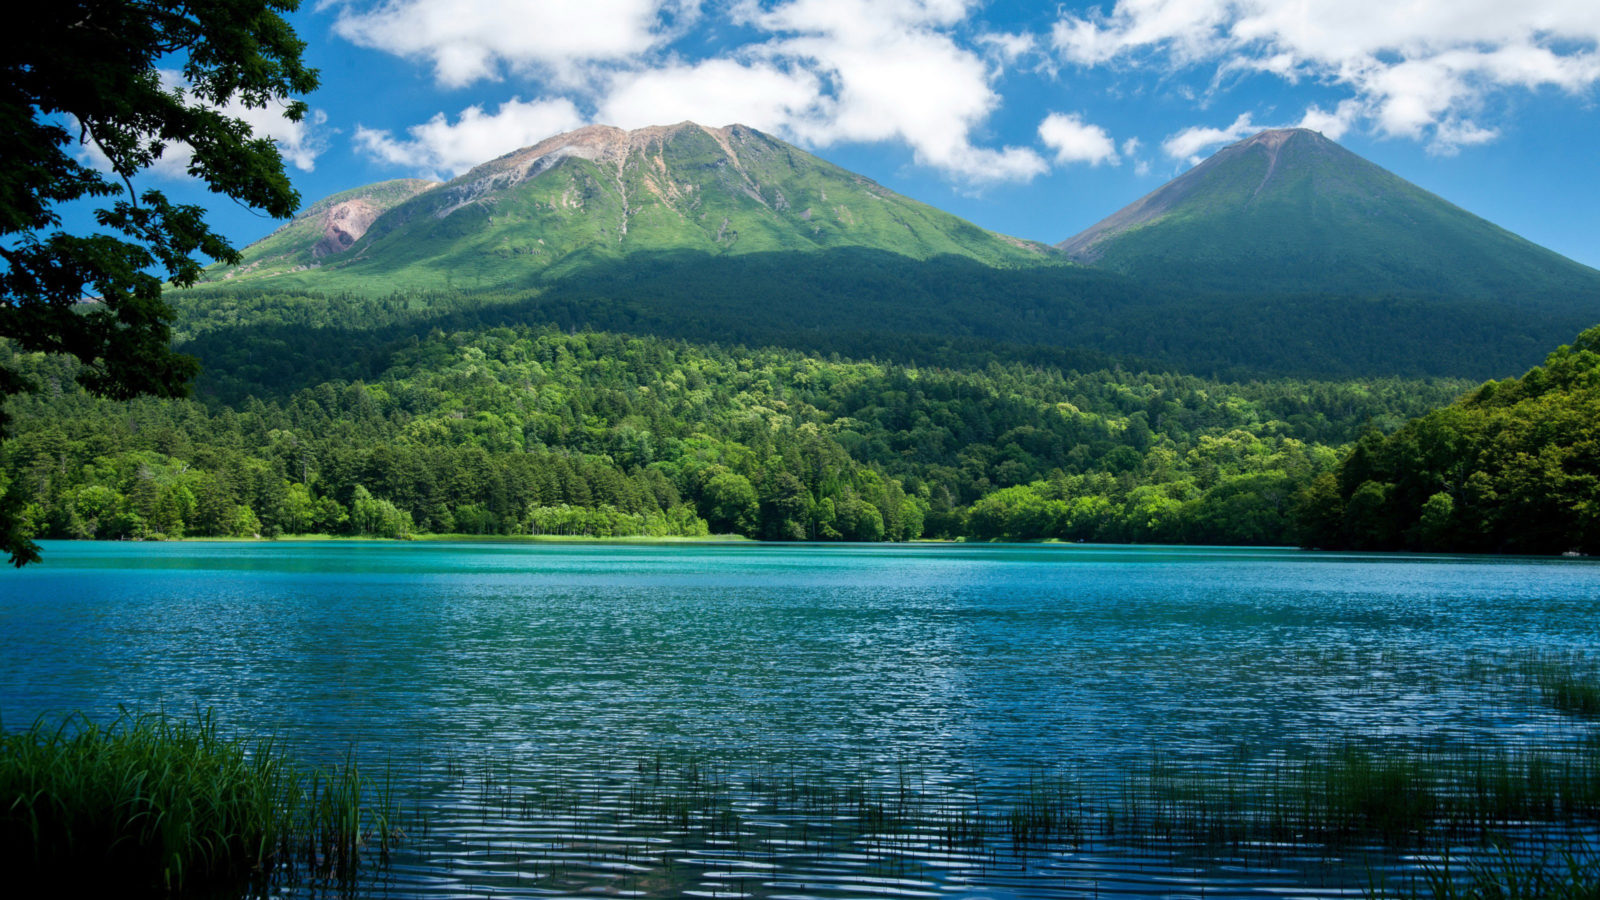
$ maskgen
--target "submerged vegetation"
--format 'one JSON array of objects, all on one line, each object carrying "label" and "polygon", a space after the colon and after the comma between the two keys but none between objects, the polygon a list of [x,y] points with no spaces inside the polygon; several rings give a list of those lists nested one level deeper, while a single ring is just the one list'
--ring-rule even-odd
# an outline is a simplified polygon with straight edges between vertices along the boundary
[{"label": "submerged vegetation", "polygon": [[1439,864],[1425,871],[1425,888],[1411,891],[1409,895],[1430,900],[1592,900],[1600,895],[1600,857],[1584,839],[1571,846],[1557,850],[1547,849],[1531,853],[1504,846],[1498,847],[1484,858],[1474,859],[1463,865],[1446,854]]},{"label": "submerged vegetation", "polygon": [[[472,871],[542,890],[580,891],[604,876],[611,889],[672,896],[711,873],[689,862],[713,859],[739,892],[758,896],[799,869],[836,857],[859,861],[858,877],[936,881],[1050,868],[1067,855],[1187,858],[1185,865],[1338,865],[1348,877],[1364,868],[1371,895],[1491,898],[1593,897],[1600,883],[1600,864],[1587,841],[1600,826],[1600,738],[1578,709],[1553,700],[1597,683],[1590,657],[1533,655],[1469,664],[1484,690],[1507,689],[1513,701],[1549,705],[1576,727],[1566,740],[1529,746],[1369,737],[1316,737],[1261,753],[1151,754],[1081,769],[1070,759],[1051,769],[964,774],[903,760],[820,761],[801,750],[765,759],[748,747],[606,755],[594,769],[547,759],[525,745],[482,754],[429,746],[395,784],[364,779],[350,759],[329,772],[299,769],[272,741],[253,743],[223,734],[209,714],[196,721],[128,714],[103,728],[82,717],[5,736],[0,742],[0,837],[10,871],[140,895],[213,895],[322,884],[356,892],[389,861],[412,872],[469,858]],[[402,815],[409,837],[396,847]]]},{"label": "submerged vegetation", "polygon": [[352,758],[332,768],[305,769],[294,764],[275,742],[228,736],[209,713],[190,721],[161,714],[124,714],[106,725],[78,716],[52,725],[39,720],[25,731],[0,734],[0,853],[9,878],[67,888],[113,888],[124,896],[195,895],[264,886],[274,878],[291,875],[315,881],[348,882],[367,856],[387,857],[394,836],[386,785],[363,777]]}]

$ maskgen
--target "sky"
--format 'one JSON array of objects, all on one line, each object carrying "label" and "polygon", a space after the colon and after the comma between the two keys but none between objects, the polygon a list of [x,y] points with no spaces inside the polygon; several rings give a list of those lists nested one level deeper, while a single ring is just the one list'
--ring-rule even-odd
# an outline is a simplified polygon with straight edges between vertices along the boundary
[{"label": "sky", "polygon": [[[1307,126],[1459,206],[1588,265],[1600,265],[1600,3],[1595,0],[1111,0],[1090,4],[952,0],[306,0],[290,17],[323,81],[304,121],[289,124],[269,110],[248,113],[256,129],[277,139],[305,203],[351,187],[399,177],[447,178],[511,150],[592,122],[632,128],[690,120],[707,125],[744,124],[776,135],[897,191],[1000,232],[1049,243],[1062,241],[1167,181],[1226,144],[1270,127]],[[280,224],[229,203],[212,201],[213,221],[241,247]],[[179,158],[149,177],[191,202],[207,196],[184,183]]]}]

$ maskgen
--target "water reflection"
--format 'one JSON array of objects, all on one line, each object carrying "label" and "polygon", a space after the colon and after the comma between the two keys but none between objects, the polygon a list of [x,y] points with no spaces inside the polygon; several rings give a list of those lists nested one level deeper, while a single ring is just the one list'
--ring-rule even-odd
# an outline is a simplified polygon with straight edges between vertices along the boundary
[{"label": "water reflection", "polygon": [[[708,760],[743,780],[754,766],[801,765],[814,779],[877,783],[914,769],[929,803],[1013,788],[1039,773],[1069,769],[1084,779],[1110,779],[1154,750],[1196,761],[1312,744],[1343,734],[1487,745],[1559,746],[1584,740],[1591,727],[1528,701],[1525,688],[1473,674],[1473,660],[1509,660],[1529,651],[1600,648],[1600,568],[1585,560],[1490,560],[1222,549],[998,546],[855,547],[576,545],[214,544],[165,545],[50,544],[46,564],[0,578],[0,717],[14,725],[50,711],[215,707],[225,722],[282,735],[315,757],[350,747],[402,773],[419,823],[399,862],[367,889],[373,896],[538,895],[555,892],[793,896],[1060,896],[1359,892],[1370,886],[1369,861],[1286,848],[1231,857],[1097,841],[1015,852],[941,844],[919,829],[863,835],[741,796],[732,834],[699,820],[664,824],[629,807],[638,761],[664,754]],[[563,790],[578,807],[539,806],[538,797]],[[457,770],[493,770],[475,786]]]}]

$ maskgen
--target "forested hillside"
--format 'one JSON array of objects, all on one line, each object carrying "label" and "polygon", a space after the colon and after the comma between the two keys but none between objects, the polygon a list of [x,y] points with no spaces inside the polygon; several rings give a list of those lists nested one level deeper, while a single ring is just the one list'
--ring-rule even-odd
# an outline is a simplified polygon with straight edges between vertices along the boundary
[{"label": "forested hillside", "polygon": [[[61,361],[37,355],[18,362],[50,390],[13,403],[17,434],[0,446],[10,493],[39,537],[114,537],[326,533],[399,535],[413,532],[592,535],[733,533],[774,539],[881,540],[939,537],[1285,542],[1294,489],[1334,465],[1339,447],[1370,426],[1390,428],[1460,393],[1463,382],[1271,383],[1226,384],[1192,377],[1100,370],[1082,374],[996,361],[977,369],[922,367],[627,336],[523,327],[437,334],[388,353],[384,369],[367,380],[331,380],[226,404],[218,400],[107,402],[78,393]],[[271,357],[271,344],[238,347],[243,356]]]},{"label": "forested hillside", "polygon": [[1364,437],[1338,468],[1317,478],[1302,512],[1305,542],[1331,548],[1442,550],[1555,554],[1565,552],[1600,553],[1600,327],[1589,329],[1520,378],[1489,382],[1458,402],[1429,414],[1386,437],[1375,434]]},{"label": "forested hillside", "polygon": [[1499,377],[1524,370],[1557,343],[1600,319],[1600,273],[1515,237],[1306,130],[1266,132],[1229,148],[1064,246],[1087,266],[1052,248],[986,231],[752,129],[682,124],[629,131],[592,125],[484,163],[448,183],[388,182],[331,196],[244,253],[244,266],[208,269],[206,288],[174,298],[185,309],[177,329],[209,367],[212,387],[240,399],[256,384],[376,377],[387,341],[479,328],[541,324],[732,345],[781,346],[809,353],[980,368],[991,358],[1084,371],[1113,365],[1224,378]]},{"label": "forested hillside", "polygon": [[[587,128],[493,160],[446,184],[392,182],[335,195],[248,251],[246,267],[172,294],[175,343],[203,363],[192,400],[109,403],[82,395],[63,361],[37,356],[15,361],[46,392],[9,403],[16,434],[0,445],[6,499],[39,537],[343,534],[741,535],[780,540],[1057,539],[1543,550],[1593,546],[1582,364],[1595,338],[1518,382],[1502,383],[1403,429],[1488,377],[1513,373],[1600,315],[1600,274],[1527,244],[1307,132],[1271,132],[1232,147],[1094,231],[1076,250],[1101,262],[1130,247],[1161,250],[1123,272],[1073,265],[1051,249],[984,231],[749,129],[684,125],[661,129]],[[1196,277],[1198,263],[1222,265],[1228,278]],[[1229,234],[1260,236],[1225,246],[1204,243]]]}]

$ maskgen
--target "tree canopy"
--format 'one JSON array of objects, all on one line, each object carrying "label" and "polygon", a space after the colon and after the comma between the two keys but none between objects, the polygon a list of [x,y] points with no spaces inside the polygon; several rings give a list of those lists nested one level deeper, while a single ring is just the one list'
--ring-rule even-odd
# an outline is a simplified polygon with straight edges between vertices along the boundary
[{"label": "tree canopy", "polygon": [[1369,434],[1358,442],[1336,469],[1323,474],[1304,492],[1298,508],[1304,540],[1315,547],[1555,554],[1569,552],[1600,553],[1600,326],[1586,331],[1520,378],[1488,382],[1454,404],[1417,419],[1391,435]]},{"label": "tree canopy", "polygon": [[[0,326],[0,336],[24,351],[68,354],[81,362],[76,378],[93,394],[114,398],[182,395],[198,364],[169,348],[171,310],[162,297],[163,283],[193,285],[203,265],[196,255],[233,263],[239,256],[227,240],[207,227],[201,206],[171,202],[160,190],[135,188],[135,178],[161,159],[187,155],[186,171],[215,192],[279,218],[290,216],[299,203],[272,139],[257,135],[235,111],[280,105],[289,121],[302,118],[307,107],[295,98],[316,88],[317,74],[300,60],[304,46],[283,16],[298,7],[298,0],[207,0],[203,2],[156,2],[152,0],[66,0],[30,6],[0,40]],[[16,526],[17,499],[9,492],[0,507],[0,544],[17,566],[38,559],[38,549]],[[94,229],[74,234],[63,228],[63,209],[78,203],[96,204]],[[16,368],[0,367],[0,401],[34,386]],[[7,422],[0,406],[0,437]]]}]

